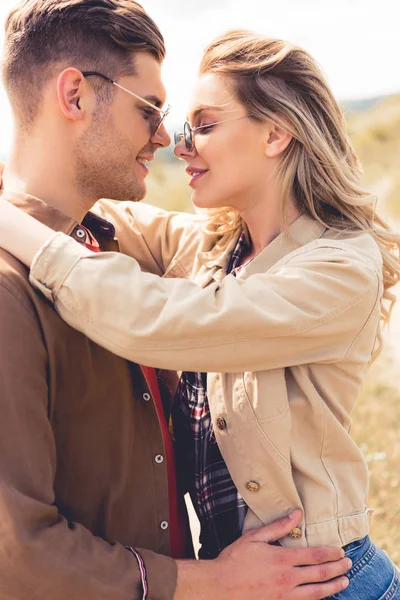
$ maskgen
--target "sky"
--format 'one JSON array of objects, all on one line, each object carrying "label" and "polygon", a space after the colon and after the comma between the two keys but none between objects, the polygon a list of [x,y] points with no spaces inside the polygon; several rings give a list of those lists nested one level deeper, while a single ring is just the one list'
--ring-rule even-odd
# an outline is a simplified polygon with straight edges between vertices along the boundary
[{"label": "sky", "polygon": [[[400,91],[400,37],[399,32],[400,0],[156,0],[142,0],[142,5],[158,24],[165,37],[168,55],[163,68],[163,77],[168,91],[168,101],[173,108],[169,124],[177,124],[184,120],[203,49],[217,35],[229,29],[243,27],[274,37],[287,39],[302,46],[314,55],[322,66],[337,97],[341,100],[360,99]],[[5,156],[11,143],[12,131],[11,114],[4,91],[0,88],[0,156]],[[9,10],[16,4],[16,0],[0,0],[0,44],[3,42],[3,24]]]}]

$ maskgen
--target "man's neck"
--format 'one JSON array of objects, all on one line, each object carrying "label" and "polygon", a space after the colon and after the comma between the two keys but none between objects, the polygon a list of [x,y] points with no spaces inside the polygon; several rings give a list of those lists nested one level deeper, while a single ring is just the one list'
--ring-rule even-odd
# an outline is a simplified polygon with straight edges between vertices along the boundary
[{"label": "man's neck", "polygon": [[5,191],[21,193],[33,196],[58,209],[65,214],[74,218],[79,224],[97,200],[85,197],[78,191],[75,185],[74,160],[72,156],[69,160],[61,159],[55,148],[54,153],[40,151],[44,148],[37,148],[38,144],[16,144],[12,151],[3,176],[3,186]]}]

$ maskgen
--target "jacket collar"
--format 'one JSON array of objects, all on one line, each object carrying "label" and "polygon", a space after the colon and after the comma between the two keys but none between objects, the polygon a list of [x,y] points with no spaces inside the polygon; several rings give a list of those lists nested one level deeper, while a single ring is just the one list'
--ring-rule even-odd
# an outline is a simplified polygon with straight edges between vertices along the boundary
[{"label": "jacket collar", "polygon": [[[326,229],[326,227],[303,212],[289,227],[287,233],[282,233],[277,237],[256,257],[254,258],[242,272],[241,276],[247,276],[260,271],[264,271],[269,269],[287,254],[321,237]],[[211,251],[200,253],[198,257],[201,263],[206,267],[210,269],[219,268],[226,268],[233,250],[235,247],[241,232],[238,232],[226,246],[222,252],[218,243]]]},{"label": "jacket collar", "polygon": [[248,265],[241,273],[247,277],[256,272],[268,270],[273,267],[276,263],[287,255],[301,247],[306,245],[320,238],[326,230],[326,227],[303,212],[288,228],[287,233],[283,232],[278,236],[252,261]]},{"label": "jacket collar", "polygon": [[[78,242],[83,243],[82,236],[78,234],[82,227],[76,220],[54,207],[35,197],[26,194],[13,192],[1,192],[1,199],[11,203],[39,221],[51,228],[71,236]],[[99,242],[103,239],[113,241],[115,237],[115,229],[113,225],[92,212],[88,212],[82,222],[83,226],[90,230]]]},{"label": "jacket collar", "polygon": [[[210,269],[216,267],[225,268],[229,262],[232,253],[236,245],[241,234],[241,231],[238,231],[234,236],[227,244],[223,244],[223,240],[227,238],[222,238],[222,243],[218,242],[210,251],[202,252],[198,253],[198,258],[201,264]],[[223,246],[223,249],[220,247]]]}]

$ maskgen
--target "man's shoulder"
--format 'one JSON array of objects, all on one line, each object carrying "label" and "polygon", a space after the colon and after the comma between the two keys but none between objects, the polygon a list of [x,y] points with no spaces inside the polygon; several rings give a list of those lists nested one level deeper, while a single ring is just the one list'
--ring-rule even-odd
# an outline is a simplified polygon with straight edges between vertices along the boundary
[{"label": "man's shoulder", "polygon": [[19,303],[30,308],[40,300],[38,295],[29,283],[29,269],[11,254],[0,248],[0,311],[1,309],[1,297],[3,294],[12,295],[17,302],[16,307]]}]

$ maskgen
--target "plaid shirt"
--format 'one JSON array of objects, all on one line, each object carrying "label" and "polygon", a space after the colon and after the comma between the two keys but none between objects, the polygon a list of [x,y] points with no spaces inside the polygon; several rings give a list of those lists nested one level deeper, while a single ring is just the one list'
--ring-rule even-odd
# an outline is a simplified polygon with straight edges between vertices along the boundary
[{"label": "plaid shirt", "polygon": [[[247,506],[241,497],[231,477],[219,449],[212,426],[207,394],[207,378],[206,373],[183,372],[179,385],[173,409],[173,417],[179,473],[185,478],[181,483],[190,494],[201,525],[201,549],[198,557],[211,559],[216,557],[222,550],[240,537],[247,510]],[[234,275],[246,245],[245,235],[242,233],[231,257],[227,272]]]}]

